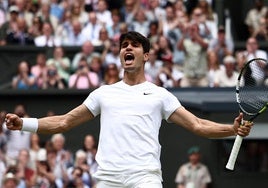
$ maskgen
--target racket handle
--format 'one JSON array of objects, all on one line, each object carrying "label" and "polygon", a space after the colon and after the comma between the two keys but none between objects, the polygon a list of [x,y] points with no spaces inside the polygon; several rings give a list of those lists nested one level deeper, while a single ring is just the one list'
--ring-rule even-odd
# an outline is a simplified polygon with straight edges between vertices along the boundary
[{"label": "racket handle", "polygon": [[241,144],[243,139],[243,137],[239,135],[237,135],[234,143],[232,149],[228,162],[226,166],[227,169],[229,170],[233,170],[234,168],[235,163],[238,155],[238,153],[240,149]]}]

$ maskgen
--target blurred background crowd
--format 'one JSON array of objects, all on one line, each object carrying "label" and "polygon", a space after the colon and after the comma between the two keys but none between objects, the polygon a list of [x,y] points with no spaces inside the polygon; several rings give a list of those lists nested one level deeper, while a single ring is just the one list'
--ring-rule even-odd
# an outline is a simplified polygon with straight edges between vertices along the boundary
[{"label": "blurred background crowd", "polygon": [[[254,0],[254,6],[248,11],[244,21],[248,31],[247,40],[243,50],[235,50],[233,38],[228,19],[220,26],[217,12],[213,8],[213,0],[120,0],[116,1],[102,0],[81,0],[77,1],[67,0],[2,0],[0,11],[0,45],[5,46],[15,45],[22,47],[26,46],[47,47],[52,49],[52,54],[38,53],[33,65],[26,61],[15,62],[18,64],[17,71],[10,82],[9,88],[20,89],[47,89],[51,88],[62,89],[67,88],[82,89],[95,88],[105,84],[111,84],[121,79],[123,73],[120,62],[118,41],[121,34],[128,31],[137,31],[148,37],[151,42],[150,59],[145,65],[146,76],[147,80],[165,88],[184,87],[234,87],[238,72],[245,62],[254,57],[267,58],[267,52],[259,47],[259,42],[267,41],[267,22],[268,14],[267,7],[263,0]],[[258,64],[258,73],[251,73],[258,85],[267,85],[267,64]],[[65,52],[65,47],[75,46],[80,49],[71,57]]]},{"label": "blurred background crowd", "polygon": [[[267,51],[260,48],[259,43],[268,40],[268,9],[263,0],[254,0],[254,6],[248,11],[244,21],[248,35],[243,50],[235,50],[233,36],[227,21],[224,25],[219,24],[217,12],[213,8],[214,0],[76,0],[0,0],[0,46],[18,46],[22,48],[27,46],[46,47],[53,49],[51,54],[37,53],[33,65],[25,60],[18,62],[17,72],[13,75],[8,89],[93,89],[102,85],[111,84],[121,80],[123,72],[119,57],[119,38],[121,34],[130,31],[138,31],[151,40],[150,59],[145,65],[146,76],[147,80],[165,88],[188,87],[235,87],[238,73],[245,62],[255,57],[267,59]],[[0,181],[3,187],[14,184],[15,187],[40,187],[44,188],[53,187],[94,187],[95,181],[91,175],[97,167],[94,157],[97,149],[96,138],[90,134],[85,137],[80,149],[74,152],[69,151],[65,144],[65,137],[60,134],[53,135],[46,143],[41,143],[38,135],[25,132],[8,131],[0,126]],[[267,64],[258,64],[257,72],[252,72],[252,76],[258,86],[268,85],[268,69]],[[21,117],[29,117],[23,105],[17,105],[13,111]],[[79,50],[71,57],[65,53],[65,47],[76,46]],[[4,117],[6,112],[2,111],[0,117]],[[54,112],[48,112],[48,116]]]}]

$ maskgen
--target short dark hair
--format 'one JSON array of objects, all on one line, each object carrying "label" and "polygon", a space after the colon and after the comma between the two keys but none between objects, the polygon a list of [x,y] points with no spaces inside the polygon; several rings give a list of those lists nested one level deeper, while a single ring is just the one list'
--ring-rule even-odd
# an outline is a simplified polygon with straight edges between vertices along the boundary
[{"label": "short dark hair", "polygon": [[138,32],[134,31],[129,31],[129,32],[121,34],[120,37],[120,50],[121,48],[122,42],[127,39],[133,41],[140,43],[142,45],[144,52],[144,53],[148,53],[150,49],[151,46],[150,43],[149,39],[144,36]]}]

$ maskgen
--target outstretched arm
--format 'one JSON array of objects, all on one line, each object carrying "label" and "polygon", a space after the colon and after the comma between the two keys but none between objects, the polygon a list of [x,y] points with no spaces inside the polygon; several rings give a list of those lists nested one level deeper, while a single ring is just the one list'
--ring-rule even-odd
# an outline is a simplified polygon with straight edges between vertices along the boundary
[{"label": "outstretched arm", "polygon": [[218,123],[204,119],[199,118],[197,117],[193,114],[185,109],[186,108],[180,107],[182,108],[178,108],[169,118],[169,122],[170,121],[183,127],[200,136],[206,137],[209,138],[218,138],[232,136],[237,135],[237,134],[241,136],[247,136],[249,133],[253,124],[254,123],[246,122],[244,126],[240,126],[240,123],[243,117],[243,115],[241,112],[235,119],[233,125],[224,124]]},{"label": "outstretched arm", "polygon": [[[77,107],[69,112],[63,115],[53,116],[46,117],[38,119],[37,122],[38,122],[37,133],[51,134],[63,132],[67,131],[81,124],[94,118],[93,114],[92,114],[84,104],[81,104],[81,105]],[[26,121],[22,119],[15,114],[7,114],[5,119],[6,125],[7,128],[11,130],[20,130],[24,127],[23,126]]]}]

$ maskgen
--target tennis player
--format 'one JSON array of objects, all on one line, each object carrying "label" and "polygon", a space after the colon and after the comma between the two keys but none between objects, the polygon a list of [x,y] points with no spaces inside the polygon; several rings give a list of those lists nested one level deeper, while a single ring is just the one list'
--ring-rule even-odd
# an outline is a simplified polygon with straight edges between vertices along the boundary
[{"label": "tennis player", "polygon": [[124,69],[124,76],[122,80],[114,84],[101,86],[90,93],[83,103],[66,114],[62,115],[40,118],[20,118],[14,114],[7,114],[5,119],[7,128],[11,130],[20,130],[41,133],[46,133],[53,134],[67,131],[83,123],[92,119],[100,114],[100,121],[101,125],[99,142],[96,157],[99,167],[94,176],[98,179],[97,188],[162,188],[162,179],[160,159],[160,146],[158,137],[162,119],[172,122],[185,128],[198,135],[209,138],[215,138],[231,136],[238,134],[242,136],[247,136],[251,130],[252,123],[246,123],[246,125],[240,127],[239,124],[242,119],[242,113],[235,118],[233,125],[222,124],[199,118],[184,108],[175,96],[165,89],[157,86],[147,81],[144,73],[144,63],[148,61],[149,55],[150,44],[149,40],[139,33],[132,31],[121,35],[120,40],[120,57],[122,65]]}]

